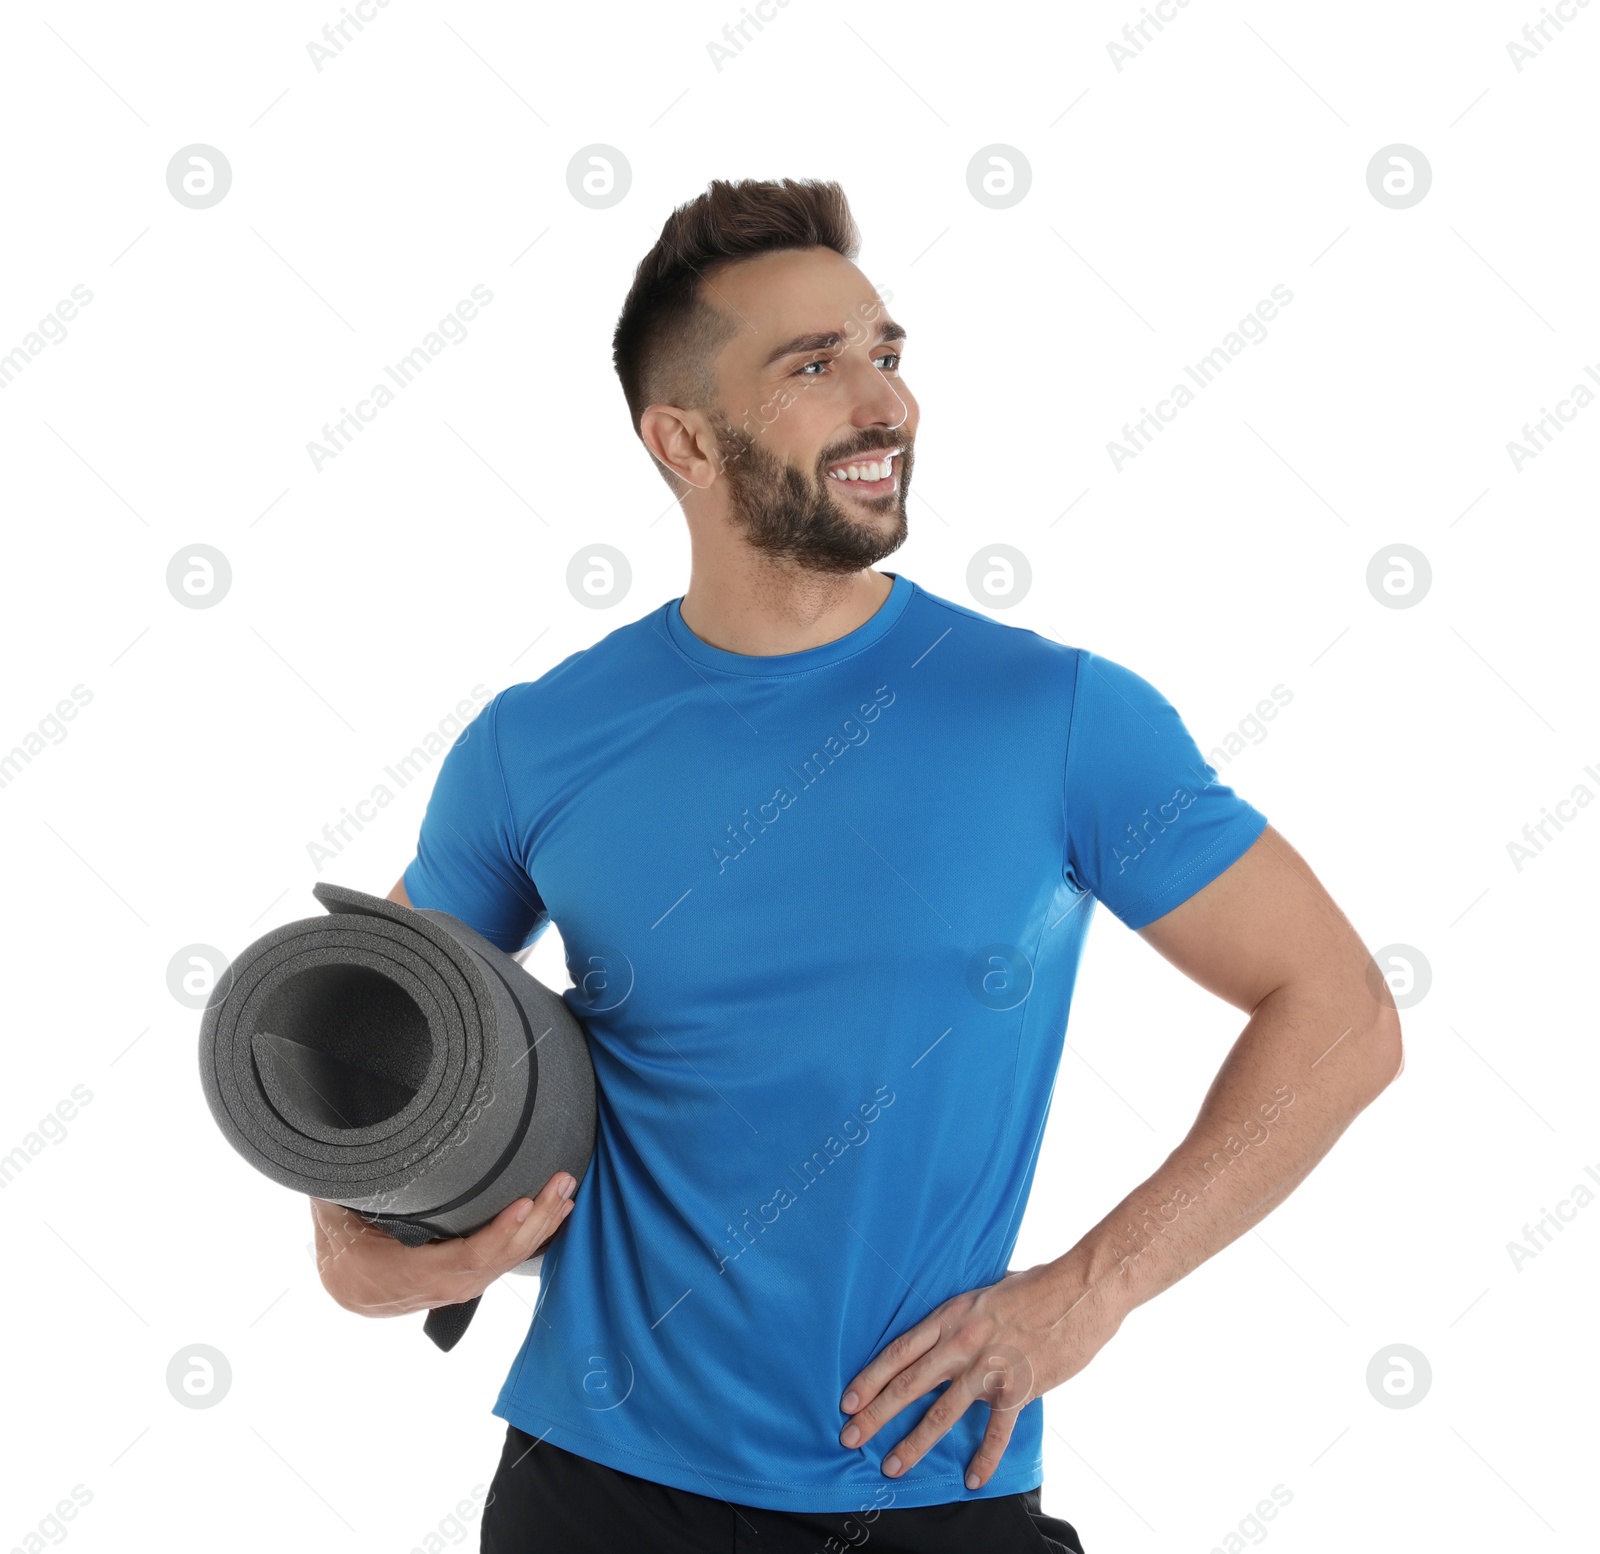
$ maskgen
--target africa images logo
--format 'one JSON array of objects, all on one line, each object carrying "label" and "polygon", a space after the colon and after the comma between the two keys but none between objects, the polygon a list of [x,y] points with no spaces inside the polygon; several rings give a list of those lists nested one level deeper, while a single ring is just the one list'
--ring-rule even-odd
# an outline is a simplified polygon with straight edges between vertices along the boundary
[{"label": "africa images logo", "polygon": [[726,827],[724,838],[711,844],[713,857],[719,875],[725,872],[728,863],[744,855],[759,837],[796,802],[798,795],[810,789],[850,748],[865,744],[871,736],[871,725],[896,698],[887,686],[879,686],[872,701],[860,703],[859,716],[851,715],[842,721],[840,734],[830,734],[796,767],[786,768],[796,779],[797,792],[780,783],[769,799],[756,804],[754,816],[749,808],[743,809],[741,821]]}]

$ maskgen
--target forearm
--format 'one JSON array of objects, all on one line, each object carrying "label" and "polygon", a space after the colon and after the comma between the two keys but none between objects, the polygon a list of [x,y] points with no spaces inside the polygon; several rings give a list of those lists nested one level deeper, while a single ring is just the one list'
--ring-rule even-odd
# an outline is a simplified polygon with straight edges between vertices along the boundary
[{"label": "forearm", "polygon": [[1378,1006],[1360,990],[1342,996],[1283,988],[1259,1004],[1222,1066],[1189,1132],[1158,1170],[1129,1194],[1052,1267],[1060,1284],[1063,1311],[1088,1298],[1119,1323],[1127,1313],[1176,1282],[1269,1214],[1328,1152],[1347,1126],[1393,1079],[1401,1062],[1398,1023],[1391,1007]]}]

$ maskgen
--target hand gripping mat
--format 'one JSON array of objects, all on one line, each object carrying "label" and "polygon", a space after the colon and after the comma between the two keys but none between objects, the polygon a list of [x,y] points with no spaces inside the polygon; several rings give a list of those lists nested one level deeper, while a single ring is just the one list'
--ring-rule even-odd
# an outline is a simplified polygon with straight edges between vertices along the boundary
[{"label": "hand gripping mat", "polygon": [[[229,1143],[256,1169],[285,1187],[347,1206],[409,1245],[471,1233],[521,1196],[535,1195],[558,1169],[582,1180],[592,1152],[596,1120],[594,1077],[583,1029],[563,1000],[497,947],[449,913],[408,907],[323,881],[311,892],[331,915],[283,924],[247,946],[214,986],[200,1024],[200,1068],[208,1106]],[[479,1302],[477,1298],[430,1311],[423,1330],[448,1351],[465,1331]],[[531,1258],[515,1272],[535,1272],[543,1258]]]}]

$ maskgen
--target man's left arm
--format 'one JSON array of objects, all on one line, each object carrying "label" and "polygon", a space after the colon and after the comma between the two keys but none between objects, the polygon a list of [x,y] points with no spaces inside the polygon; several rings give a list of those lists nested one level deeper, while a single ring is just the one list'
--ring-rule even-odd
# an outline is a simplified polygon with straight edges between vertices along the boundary
[{"label": "man's left arm", "polygon": [[989,1481],[1000,1461],[1022,1405],[1080,1372],[1134,1310],[1232,1242],[1281,1203],[1404,1066],[1400,1027],[1392,995],[1356,932],[1298,853],[1270,825],[1233,864],[1191,897],[1139,931],[1145,940],[1193,980],[1249,1015],[1187,1134],[1166,1160],[1061,1257],[946,1302],[887,1346],[848,1386],[840,1407],[851,1416],[840,1437],[846,1448],[866,1443],[907,1406],[947,1380],[951,1383],[883,1460],[886,1477],[907,1472],[975,1401],[990,1405],[988,1428],[966,1475],[969,1490]]}]

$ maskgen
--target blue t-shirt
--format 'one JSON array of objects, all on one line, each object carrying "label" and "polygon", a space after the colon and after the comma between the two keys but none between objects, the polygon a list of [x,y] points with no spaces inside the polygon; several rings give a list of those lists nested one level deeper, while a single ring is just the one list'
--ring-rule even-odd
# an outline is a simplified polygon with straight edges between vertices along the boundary
[{"label": "blue t-shirt", "polygon": [[1096,898],[1132,929],[1161,917],[1230,866],[1259,835],[1267,819],[1217,779],[1172,706],[1145,680],[1115,662],[991,619],[889,573],[892,591],[871,619],[840,639],[792,654],[747,657],[705,644],[684,625],[676,599],[492,699],[443,759],[404,883],[412,904],[447,911],[513,953],[557,923],[574,986],[563,995],[589,1034],[599,1096],[595,1151],[567,1221],[545,1257],[534,1319],[493,1411],[532,1435],[641,1478],[764,1508],[842,1511],[1002,1496],[1042,1484],[1042,1399],[1025,1404],[997,1473],[977,1492],[963,1485],[989,1411],[978,1401],[907,1475],[886,1480],[878,1466],[944,1384],[853,1451],[838,1444],[844,1386],[880,1349],[946,1299],[1003,1278],[1028,1198],[1063,1045],[1073,982]]}]

